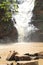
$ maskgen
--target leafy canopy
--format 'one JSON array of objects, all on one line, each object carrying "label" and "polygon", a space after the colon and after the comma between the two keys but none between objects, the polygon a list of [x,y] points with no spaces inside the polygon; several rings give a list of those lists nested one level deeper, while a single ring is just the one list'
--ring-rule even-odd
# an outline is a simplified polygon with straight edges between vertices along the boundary
[{"label": "leafy canopy", "polygon": [[0,21],[4,21],[5,22],[9,20],[12,16],[11,10],[10,7],[12,3],[14,7],[14,12],[17,12],[18,8],[18,3],[17,5],[16,0],[0,0]]}]

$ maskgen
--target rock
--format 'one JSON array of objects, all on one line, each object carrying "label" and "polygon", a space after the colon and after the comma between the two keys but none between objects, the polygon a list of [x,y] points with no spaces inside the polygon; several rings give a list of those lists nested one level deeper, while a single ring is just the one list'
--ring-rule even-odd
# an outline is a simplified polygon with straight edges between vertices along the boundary
[{"label": "rock", "polygon": [[36,4],[33,11],[33,15],[32,19],[33,21],[32,22],[38,29],[43,30],[43,0],[36,0],[35,4],[36,2]]},{"label": "rock", "polygon": [[[5,22],[4,24],[4,22],[0,22],[0,42],[2,43],[4,43],[7,42],[5,43],[10,42],[17,42],[18,40],[18,34],[17,30],[14,26],[14,25],[13,21],[10,20],[9,22]],[[2,41],[1,42],[1,40],[2,40]]]},{"label": "rock", "polygon": [[30,56],[31,60],[34,60],[39,59],[39,54],[38,53],[32,54],[27,53],[24,55]]},{"label": "rock", "polygon": [[17,42],[18,40],[18,33],[16,28],[14,27],[10,33],[8,35],[8,39],[9,37],[12,42]]},{"label": "rock", "polygon": [[8,59],[6,60],[11,61],[13,60],[18,61],[26,61],[24,60],[29,61],[31,60],[31,57],[24,55],[20,56],[19,54],[19,56],[14,54],[14,53],[6,58]]},{"label": "rock", "polygon": [[[18,57],[20,56],[15,56],[15,60],[18,61],[30,61],[31,59],[31,57],[27,56],[23,55],[25,56],[22,56]],[[18,59],[17,60],[17,58],[18,58]]]},{"label": "rock", "polygon": [[9,63],[11,64],[6,64],[9,65],[13,65],[13,63]]},{"label": "rock", "polygon": [[13,63],[10,64],[13,65]]},{"label": "rock", "polygon": [[24,1],[25,0],[16,0],[18,4],[22,4]]},{"label": "rock", "polygon": [[15,51],[12,52],[11,50],[6,59],[6,60],[10,61],[15,60],[15,55],[19,53],[15,52]]},{"label": "rock", "polygon": [[6,22],[1,21],[0,24],[0,39],[2,36],[2,39],[5,35],[6,36],[12,31],[13,27],[13,23],[10,19],[10,21]]},{"label": "rock", "polygon": [[27,61],[21,61],[16,63],[18,64],[16,65],[38,65],[38,61],[29,61],[31,62]]},{"label": "rock", "polygon": [[0,58],[1,60],[1,55]]}]

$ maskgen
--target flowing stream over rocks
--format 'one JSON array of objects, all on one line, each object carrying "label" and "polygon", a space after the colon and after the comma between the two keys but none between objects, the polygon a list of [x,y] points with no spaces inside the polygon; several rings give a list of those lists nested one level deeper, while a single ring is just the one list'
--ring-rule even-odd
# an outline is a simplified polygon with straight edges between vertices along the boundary
[{"label": "flowing stream over rocks", "polygon": [[[19,3],[18,6],[20,7],[18,8],[18,13],[16,15],[13,14],[12,17],[15,18],[16,21],[16,24],[14,25],[16,28],[18,32],[18,42],[30,42],[34,40],[35,41],[34,37],[36,37],[36,35],[34,33],[39,29],[35,27],[33,24],[30,23],[32,22],[33,10],[35,5],[35,0],[17,0],[17,1]],[[38,38],[36,38],[38,40]],[[34,35],[33,34],[34,34]],[[33,35],[33,36],[32,35]],[[33,40],[32,39],[33,39]]]}]

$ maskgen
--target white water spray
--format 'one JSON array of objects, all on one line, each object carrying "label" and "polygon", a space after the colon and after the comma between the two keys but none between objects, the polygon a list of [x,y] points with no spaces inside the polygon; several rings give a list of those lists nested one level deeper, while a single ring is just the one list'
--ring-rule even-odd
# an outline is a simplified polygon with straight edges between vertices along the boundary
[{"label": "white water spray", "polygon": [[17,23],[13,25],[17,28],[18,34],[18,42],[24,42],[25,41],[25,37],[26,37],[31,34],[31,33],[37,31],[35,30],[39,30],[32,24],[30,24],[32,16],[33,16],[33,12],[32,12],[34,8],[34,6],[35,0],[24,0],[24,2],[20,4],[18,4],[19,8],[18,9],[18,14],[14,15],[14,13],[12,17],[15,18],[16,22]]}]

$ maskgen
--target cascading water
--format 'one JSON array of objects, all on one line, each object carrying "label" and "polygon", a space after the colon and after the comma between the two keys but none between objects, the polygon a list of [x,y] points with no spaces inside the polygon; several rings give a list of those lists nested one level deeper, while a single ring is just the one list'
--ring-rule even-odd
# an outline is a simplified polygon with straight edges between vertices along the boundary
[{"label": "cascading water", "polygon": [[[16,24],[14,23],[15,28],[15,26],[18,32],[18,42],[23,42],[27,40],[27,41],[31,41],[31,39],[29,39],[30,38],[31,33],[35,32],[36,30],[39,30],[33,24],[30,24],[31,23],[32,17],[33,16],[33,10],[35,5],[35,0],[17,0],[18,3],[19,3],[18,6],[20,7],[18,8],[18,13],[16,15],[14,14],[12,15],[12,18],[14,18],[16,20]],[[29,37],[29,38],[26,38]],[[28,39],[28,40],[27,39]]]}]

